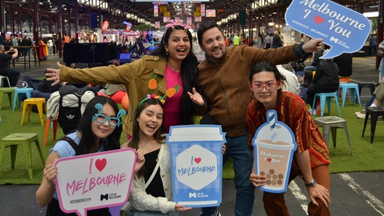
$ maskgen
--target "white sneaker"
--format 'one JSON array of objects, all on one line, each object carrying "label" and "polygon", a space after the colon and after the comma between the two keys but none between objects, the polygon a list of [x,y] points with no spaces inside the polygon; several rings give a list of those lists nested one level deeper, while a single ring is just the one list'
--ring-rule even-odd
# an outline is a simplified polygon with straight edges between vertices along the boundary
[{"label": "white sneaker", "polygon": [[364,108],[362,111],[356,112],[355,113],[356,116],[360,114],[365,114],[366,112]]},{"label": "white sneaker", "polygon": [[364,119],[365,119],[366,114],[362,113],[361,113],[357,115],[357,118]]}]

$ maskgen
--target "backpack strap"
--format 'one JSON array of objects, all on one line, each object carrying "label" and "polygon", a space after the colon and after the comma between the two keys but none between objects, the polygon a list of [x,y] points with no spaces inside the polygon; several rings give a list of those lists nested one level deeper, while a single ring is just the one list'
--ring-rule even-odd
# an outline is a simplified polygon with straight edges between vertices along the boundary
[{"label": "backpack strap", "polygon": [[75,151],[75,155],[79,155],[78,150],[78,146],[73,139],[67,136],[64,137],[60,140],[63,140],[69,143]]}]

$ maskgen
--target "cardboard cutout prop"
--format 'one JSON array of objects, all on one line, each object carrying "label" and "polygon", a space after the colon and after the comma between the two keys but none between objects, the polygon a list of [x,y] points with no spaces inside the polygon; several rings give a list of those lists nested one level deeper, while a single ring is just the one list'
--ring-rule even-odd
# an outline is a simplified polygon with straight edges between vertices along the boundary
[{"label": "cardboard cutout prop", "polygon": [[134,169],[137,157],[135,151],[131,148],[122,149],[103,152],[59,159],[55,163],[58,169],[58,175],[55,180],[56,184],[56,189],[61,209],[67,213],[75,212],[79,215],[86,216],[88,210],[121,205],[127,202],[132,181],[134,174]]},{"label": "cardboard cutout prop", "polygon": [[294,136],[290,128],[285,124],[277,120],[277,114],[275,110],[269,110],[267,113],[267,117],[268,121],[260,126],[256,132],[252,142],[254,147],[255,163],[255,173],[259,175],[266,175],[267,180],[266,185],[258,188],[261,190],[273,193],[282,193],[286,191],[291,167],[293,154],[297,147]]},{"label": "cardboard cutout prop", "polygon": [[324,0],[293,0],[287,10],[285,15],[285,19],[290,27],[300,32],[313,38],[322,38],[324,43],[332,47],[330,51],[321,58],[327,59],[335,57],[343,53],[352,53],[360,50],[363,46],[367,38],[371,31],[371,25],[368,19],[360,13],[343,6],[332,1]]},{"label": "cardboard cutout prop", "polygon": [[219,206],[221,202],[222,186],[222,146],[226,141],[225,134],[222,130],[220,125],[188,125],[183,126],[170,126],[170,133],[166,135],[167,137],[166,143],[170,145],[171,159],[171,164],[174,201],[187,207],[198,207]]}]

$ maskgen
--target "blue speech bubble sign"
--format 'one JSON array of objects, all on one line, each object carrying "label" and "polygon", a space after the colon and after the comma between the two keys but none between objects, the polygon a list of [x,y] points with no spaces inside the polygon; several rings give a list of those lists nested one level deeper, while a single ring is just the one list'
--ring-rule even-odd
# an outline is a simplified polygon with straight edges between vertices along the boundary
[{"label": "blue speech bubble sign", "polygon": [[360,13],[328,0],[293,0],[287,10],[285,16],[286,21],[290,27],[300,32],[313,38],[322,38],[324,43],[332,47],[326,55],[321,58],[332,58],[344,53],[352,53],[360,50],[363,46],[367,38],[371,31],[371,25],[368,19]]}]

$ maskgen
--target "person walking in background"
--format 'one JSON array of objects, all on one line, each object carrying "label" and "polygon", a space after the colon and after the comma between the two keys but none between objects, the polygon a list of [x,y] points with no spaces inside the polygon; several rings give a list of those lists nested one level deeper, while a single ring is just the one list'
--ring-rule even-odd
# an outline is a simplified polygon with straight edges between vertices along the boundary
[{"label": "person walking in background", "polygon": [[375,56],[376,54],[377,39],[376,38],[372,33],[370,36],[369,42],[370,50],[370,56]]},{"label": "person walking in background", "polygon": [[[307,53],[311,53],[322,47],[322,40],[320,39],[310,41],[304,44],[287,46],[275,49],[263,49],[241,45],[227,48],[225,44],[225,39],[222,29],[214,22],[205,22],[200,25],[197,34],[200,47],[205,53],[206,59],[199,64],[199,81],[202,88],[202,92],[207,104],[204,110],[198,110],[200,115],[204,115],[208,113],[203,119],[210,119],[212,123],[221,125],[226,135],[226,151],[223,157],[223,163],[230,157],[233,159],[233,167],[235,171],[236,202],[234,215],[238,216],[243,215],[252,215],[254,196],[254,187],[249,180],[249,176],[252,168],[252,152],[247,143],[248,137],[248,126],[245,118],[246,114],[246,107],[253,97],[246,85],[240,85],[243,83],[248,83],[249,72],[256,63],[269,60],[275,64],[289,63],[289,62],[300,58]],[[203,209],[202,216],[213,215],[217,208],[207,208]]]},{"label": "person walking in background", "polygon": [[[307,92],[307,98],[306,103],[310,105],[310,107],[312,107],[315,93],[319,93],[334,92],[338,90],[339,84],[338,70],[339,71],[337,64],[330,59],[322,59],[317,68],[315,75],[313,79],[313,85],[309,86]],[[323,55],[326,55],[329,51],[329,49],[328,49],[323,52]]]},{"label": "person walking in background", "polygon": [[[18,56],[18,49],[13,47],[9,48],[11,49],[7,51],[5,51],[4,45],[0,45],[0,75],[7,76],[9,79],[11,87],[15,87],[16,86],[20,76],[20,72],[17,71],[10,68],[9,62],[12,60],[17,58]],[[13,54],[8,54],[11,53]]]},{"label": "person walking in background", "polygon": [[[291,93],[282,91],[281,86],[283,82],[283,78],[275,66],[265,62],[260,62],[252,70],[249,76],[249,87],[253,93],[255,99],[248,105],[246,117],[250,135],[248,141],[249,147],[253,147],[252,142],[257,129],[263,124],[267,122],[267,110],[276,110],[278,120],[286,124],[292,131],[297,145],[297,149],[294,153],[289,175],[289,183],[298,176],[302,178],[305,184],[310,200],[308,207],[308,216],[324,216],[331,215],[329,210],[330,198],[330,180],[329,167],[330,161],[328,148],[318,128],[307,109],[304,101],[297,96]],[[263,197],[264,208],[268,216],[288,216],[290,215],[284,199],[284,193],[272,193],[264,191]],[[250,176],[250,180],[255,187],[260,187],[266,184],[267,180],[265,175],[255,173],[254,162]],[[252,157],[256,160],[256,154]]]},{"label": "person walking in background", "polygon": [[264,40],[265,44],[265,48],[264,46],[265,49],[271,48],[272,36],[272,34],[267,34],[266,38],[265,36],[265,42]]},{"label": "person walking in background", "polygon": [[[122,130],[120,117],[125,114],[125,110],[120,110],[112,99],[102,96],[97,96],[90,100],[85,109],[77,130],[77,131],[69,134],[63,139],[58,141],[50,151],[45,165],[43,179],[36,193],[36,197],[37,203],[41,206],[47,206],[47,216],[68,215],[74,215],[72,214],[65,214],[60,208],[57,194],[55,188],[55,182],[54,180],[60,171],[54,164],[55,161],[60,158],[72,157],[76,155],[81,155],[112,150],[121,148],[119,141]],[[111,215],[108,208],[97,209],[86,212],[88,216],[99,216],[101,215],[106,216]],[[138,162],[135,170],[140,169],[144,162],[144,156],[138,152]]]},{"label": "person walking in background", "polygon": [[180,204],[175,203],[173,200],[171,173],[171,164],[169,147],[165,142],[165,137],[162,133],[164,115],[163,104],[160,97],[152,97],[143,99],[136,108],[133,125],[133,130],[132,139],[121,146],[123,148],[132,148],[141,151],[145,158],[145,162],[141,169],[136,172],[133,180],[128,201],[133,206],[128,215],[178,215],[177,212],[191,210],[191,206],[187,208]]},{"label": "person walking in background", "polygon": [[272,40],[271,44],[272,48],[277,48],[283,45],[282,44],[282,43],[279,32],[277,31],[275,31],[273,37],[272,36]]},{"label": "person walking in background", "polygon": [[240,45],[240,39],[238,35],[235,35],[233,39],[233,45],[235,46]]}]

